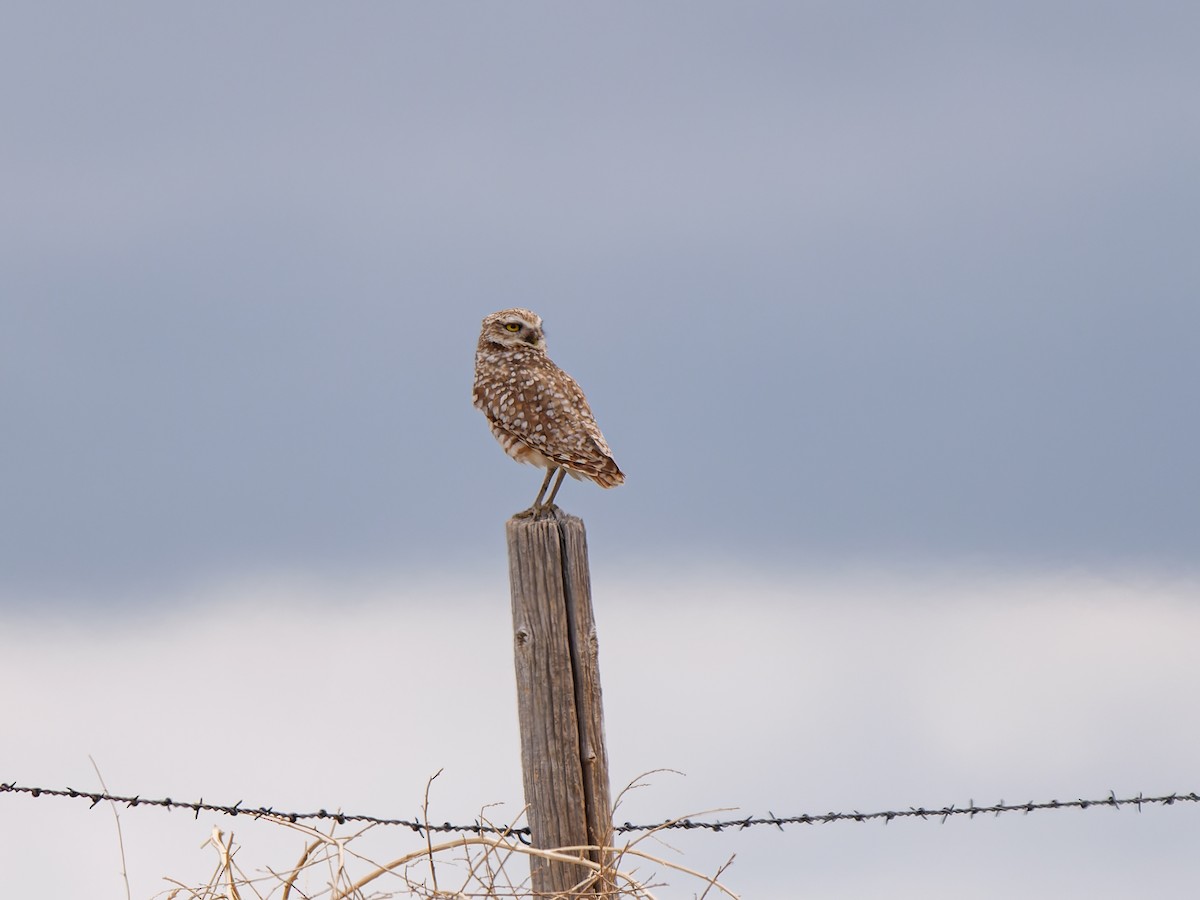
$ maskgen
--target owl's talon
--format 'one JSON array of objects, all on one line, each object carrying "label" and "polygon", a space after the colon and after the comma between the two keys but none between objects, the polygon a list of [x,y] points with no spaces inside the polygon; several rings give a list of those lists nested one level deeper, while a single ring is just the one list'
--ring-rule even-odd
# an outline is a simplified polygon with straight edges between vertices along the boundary
[{"label": "owl's talon", "polygon": [[548,518],[557,520],[561,511],[557,505],[553,504],[540,504],[528,508],[520,512],[513,514],[512,518],[517,519],[528,519],[535,521]]}]

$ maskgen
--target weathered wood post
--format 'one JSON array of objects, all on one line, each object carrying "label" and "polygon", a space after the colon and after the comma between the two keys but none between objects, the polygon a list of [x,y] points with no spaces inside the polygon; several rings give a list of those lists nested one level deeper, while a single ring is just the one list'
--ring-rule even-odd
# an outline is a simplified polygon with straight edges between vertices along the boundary
[{"label": "weathered wood post", "polygon": [[[585,528],[580,518],[559,513],[557,518],[510,519],[506,526],[510,574],[524,789],[533,844],[538,849],[587,846],[600,847],[611,845],[611,808],[595,624],[592,608]],[[534,893],[552,895],[569,892],[589,877],[588,867],[530,857]],[[579,895],[606,895],[611,887],[597,880]],[[607,862],[599,851],[573,853],[603,865]]]}]

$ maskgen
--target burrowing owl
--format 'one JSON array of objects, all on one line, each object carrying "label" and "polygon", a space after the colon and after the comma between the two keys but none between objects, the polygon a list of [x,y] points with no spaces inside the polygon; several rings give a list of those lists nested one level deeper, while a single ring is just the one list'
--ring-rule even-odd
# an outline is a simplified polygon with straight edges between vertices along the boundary
[{"label": "burrowing owl", "polygon": [[[543,510],[555,510],[554,499],[566,473],[576,479],[587,478],[607,489],[623,483],[625,477],[616,464],[579,385],[547,356],[541,317],[527,309],[511,308],[484,317],[476,355],[473,402],[488,418],[493,434],[507,453],[516,461],[546,468],[546,475],[532,507],[517,515],[537,517]],[[547,500],[542,502],[548,486],[556,471],[559,475]]]}]

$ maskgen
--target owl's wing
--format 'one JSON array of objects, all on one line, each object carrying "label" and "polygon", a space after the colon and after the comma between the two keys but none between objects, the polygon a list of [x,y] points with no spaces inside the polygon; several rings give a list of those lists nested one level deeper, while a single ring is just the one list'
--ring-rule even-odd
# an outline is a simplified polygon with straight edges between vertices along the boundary
[{"label": "owl's wing", "polygon": [[490,400],[486,410],[496,425],[565,468],[591,478],[606,487],[621,483],[623,477],[599,428],[581,387],[568,375],[547,359],[543,365],[531,366],[519,372],[495,399]]}]

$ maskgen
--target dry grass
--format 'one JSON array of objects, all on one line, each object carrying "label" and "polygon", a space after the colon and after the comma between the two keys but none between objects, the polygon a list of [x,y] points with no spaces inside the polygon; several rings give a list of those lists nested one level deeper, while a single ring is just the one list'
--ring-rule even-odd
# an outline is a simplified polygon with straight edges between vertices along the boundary
[{"label": "dry grass", "polygon": [[[335,825],[326,832],[280,818],[262,816],[276,826],[294,831],[305,843],[297,861],[278,868],[263,866],[251,871],[239,861],[242,847],[216,826],[204,847],[213,849],[218,861],[207,882],[192,887],[168,878],[173,887],[159,896],[167,900],[379,900],[386,898],[417,898],[421,900],[564,897],[633,900],[657,900],[655,891],[667,886],[662,877],[670,878],[675,895],[682,888],[701,900],[738,897],[718,880],[732,862],[732,858],[710,876],[641,849],[652,838],[660,844],[655,831],[640,833],[620,847],[571,847],[548,850],[531,848],[510,832],[487,835],[466,834],[437,842],[427,830],[423,844],[382,863],[358,851],[364,835],[379,826],[369,826],[339,835]],[[529,881],[529,863],[536,858],[573,864],[581,874],[579,882],[567,893],[547,894],[534,891]],[[493,824],[482,814],[479,820],[485,827]],[[605,861],[599,864],[588,859],[588,855]]]}]

